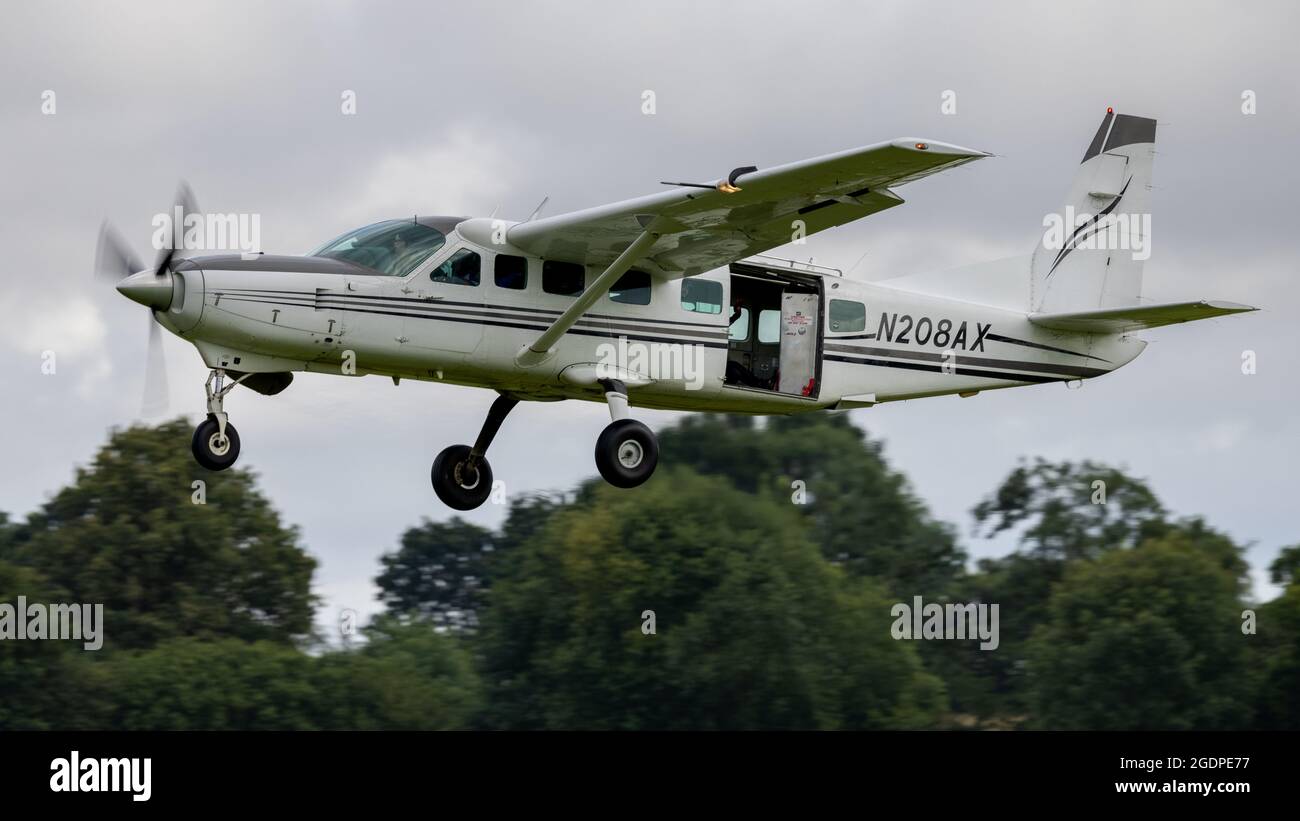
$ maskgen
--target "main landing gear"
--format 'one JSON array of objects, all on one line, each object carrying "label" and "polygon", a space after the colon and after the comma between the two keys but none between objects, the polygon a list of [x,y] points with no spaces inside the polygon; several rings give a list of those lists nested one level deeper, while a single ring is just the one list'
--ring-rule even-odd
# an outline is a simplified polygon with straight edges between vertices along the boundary
[{"label": "main landing gear", "polygon": [[474,446],[452,445],[438,454],[431,468],[431,479],[436,495],[449,507],[459,510],[469,510],[479,507],[488,497],[492,491],[493,475],[485,454],[505,418],[520,400],[503,394],[495,398]]},{"label": "main landing gear", "polygon": [[656,468],[658,459],[658,444],[654,433],[643,423],[629,418],[626,386],[618,380],[606,380],[601,383],[606,391],[605,395],[613,421],[602,431],[595,444],[595,459],[598,470],[605,480],[616,487],[633,488],[648,480]]},{"label": "main landing gear", "polygon": [[[613,421],[603,430],[596,443],[595,452],[596,465],[603,478],[615,487],[632,488],[644,483],[654,472],[658,459],[658,448],[656,436],[646,425],[628,417],[627,388],[618,380],[605,380],[602,384]],[[438,498],[453,509],[466,510],[478,508],[492,492],[493,475],[485,454],[505,418],[520,400],[503,394],[494,401],[474,446],[452,445],[438,454],[431,468],[431,481]]]},{"label": "main landing gear", "polygon": [[245,374],[229,384],[224,386],[226,373],[218,368],[210,371],[206,386],[208,416],[196,429],[192,441],[192,450],[195,460],[203,467],[213,471],[225,470],[234,464],[240,454],[240,439],[235,427],[229,423],[223,408],[225,395],[249,375]]}]

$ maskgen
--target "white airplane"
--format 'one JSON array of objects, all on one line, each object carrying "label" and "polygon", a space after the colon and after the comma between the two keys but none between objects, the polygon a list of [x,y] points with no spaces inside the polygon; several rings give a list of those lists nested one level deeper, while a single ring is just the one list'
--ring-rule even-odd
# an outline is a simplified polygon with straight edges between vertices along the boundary
[{"label": "white airplane", "polygon": [[1050,228],[1031,257],[950,272],[865,283],[844,279],[837,271],[758,256],[761,252],[901,204],[896,187],[991,155],[927,139],[900,139],[767,169],[737,168],[725,179],[705,184],[675,183],[655,194],[552,217],[510,222],[489,218],[417,217],[378,222],[332,240],[305,257],[240,254],[180,259],[163,250],[153,268],[141,270],[108,225],[101,234],[98,269],[116,276],[120,293],[150,308],[155,322],[194,345],[209,369],[206,418],[194,432],[193,455],[206,469],[225,470],[239,457],[240,439],[222,404],[236,384],[270,395],[287,388],[295,371],[434,380],[498,391],[475,444],[448,446],[432,463],[435,494],[453,509],[472,510],[488,498],[493,484],[486,453],[507,414],[521,399],[606,401],[613,420],[598,437],[594,454],[601,476],[618,487],[634,487],[649,479],[659,459],[656,438],[647,425],[629,418],[629,407],[776,415],[871,406],[877,403],[1098,377],[1132,361],[1146,345],[1131,332],[1255,309],[1234,303],[1203,301],[1140,305],[1142,262],[1150,248],[1149,194],[1156,122],[1108,110],[1074,177],[1057,231]]}]

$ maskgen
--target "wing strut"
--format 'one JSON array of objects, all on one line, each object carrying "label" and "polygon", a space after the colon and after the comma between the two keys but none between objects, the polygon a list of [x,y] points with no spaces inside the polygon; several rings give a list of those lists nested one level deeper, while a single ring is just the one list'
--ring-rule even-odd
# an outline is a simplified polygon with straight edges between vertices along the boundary
[{"label": "wing strut", "polygon": [[533,367],[546,361],[554,352],[554,346],[559,340],[594,303],[609,290],[620,277],[647,252],[661,234],[646,229],[642,232],[605,270],[536,340],[520,349],[515,358],[515,363],[521,367]]}]

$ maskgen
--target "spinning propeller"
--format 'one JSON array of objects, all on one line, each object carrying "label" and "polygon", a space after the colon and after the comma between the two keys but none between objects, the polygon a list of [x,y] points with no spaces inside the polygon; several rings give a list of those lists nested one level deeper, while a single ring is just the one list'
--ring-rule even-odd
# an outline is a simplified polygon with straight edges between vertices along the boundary
[{"label": "spinning propeller", "polygon": [[[161,248],[151,269],[145,269],[118,231],[105,221],[101,227],[97,247],[95,273],[99,278],[114,282],[118,291],[130,299],[150,308],[149,332],[141,416],[161,415],[166,413],[168,394],[165,363],[159,327],[153,312],[167,310],[172,304],[174,289],[172,266],[182,226],[173,224],[171,241]],[[182,181],[177,194],[175,214],[199,213],[189,186]]]}]

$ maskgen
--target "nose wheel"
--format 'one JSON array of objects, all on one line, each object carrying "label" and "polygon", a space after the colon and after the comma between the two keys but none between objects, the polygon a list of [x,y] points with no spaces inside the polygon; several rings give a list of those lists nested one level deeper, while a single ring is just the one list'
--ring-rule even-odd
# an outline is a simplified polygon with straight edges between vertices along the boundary
[{"label": "nose wheel", "polygon": [[203,467],[213,471],[221,471],[233,465],[240,454],[240,439],[235,427],[227,422],[223,434],[216,419],[209,415],[195,430],[192,442],[192,450],[195,460]]},{"label": "nose wheel", "polygon": [[199,465],[213,471],[225,470],[234,464],[240,454],[240,439],[235,427],[230,424],[224,411],[224,396],[251,374],[245,374],[226,385],[225,372],[215,368],[210,374],[205,385],[208,413],[206,419],[196,428],[192,441],[192,452]]}]

